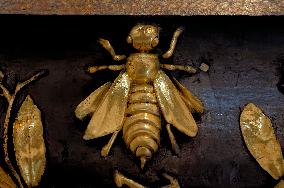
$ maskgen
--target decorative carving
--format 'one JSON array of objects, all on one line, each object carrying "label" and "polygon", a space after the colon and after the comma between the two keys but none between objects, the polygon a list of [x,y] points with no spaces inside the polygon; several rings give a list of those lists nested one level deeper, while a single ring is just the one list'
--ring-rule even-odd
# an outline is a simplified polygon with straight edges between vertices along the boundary
[{"label": "decorative carving", "polygon": [[[172,82],[166,74],[160,69],[172,70],[181,70],[192,74],[198,72],[193,66],[184,66],[159,63],[158,54],[149,53],[149,51],[154,49],[159,44],[159,27],[152,25],[135,25],[127,38],[127,42],[133,46],[139,52],[131,54],[127,59],[126,65],[95,66],[89,67],[88,72],[93,73],[100,70],[106,69],[114,71],[122,70],[120,74],[112,84],[109,82],[99,88],[83,101],[78,106],[75,111],[77,118],[82,119],[89,114],[92,116],[84,136],[84,140],[88,140],[104,136],[112,133],[112,137],[108,143],[101,151],[101,156],[107,156],[114,141],[121,129],[126,146],[141,160],[141,168],[143,168],[147,160],[151,158],[153,153],[156,152],[160,144],[161,116],[162,114],[168,124],[166,127],[169,135],[173,150],[178,153],[178,146],[170,127],[172,125],[185,134],[191,137],[196,136],[198,128],[195,121],[192,116],[193,112],[201,113],[205,110],[202,102],[176,80],[177,88]],[[116,62],[126,58],[126,55],[117,55],[108,40],[100,39],[99,42],[111,55]],[[176,30],[171,41],[170,48],[163,56],[165,58],[170,58],[175,48],[178,38],[184,29],[181,27]]]},{"label": "decorative carving", "polygon": [[[45,166],[45,162],[40,162],[33,157],[29,158],[25,163],[23,158],[25,153],[30,156],[33,153],[30,153],[31,149],[35,149],[39,151],[44,151],[45,154],[45,148],[42,136],[42,130],[40,117],[40,113],[32,105],[32,99],[28,96],[22,105],[18,114],[18,116],[13,128],[13,134],[15,147],[16,157],[18,164],[20,168],[21,174],[24,179],[29,187],[36,186],[39,182],[40,178],[33,178],[39,175],[32,174],[32,175],[28,173],[32,172],[33,173],[38,171],[34,169],[42,169],[42,165]],[[7,88],[2,84],[2,80],[4,75],[1,71],[0,76],[0,87],[3,91],[2,96],[7,99],[8,105],[7,111],[5,117],[3,128],[3,146],[4,156],[5,162],[12,174],[15,178],[17,180],[17,184],[22,188],[24,187],[23,183],[21,180],[20,176],[15,169],[10,159],[8,151],[8,140],[9,142],[8,130],[10,123],[10,119],[12,107],[14,106],[15,100],[19,93],[24,87],[38,79],[42,76],[48,71],[42,70],[27,80],[22,82],[17,83],[14,93],[11,94]],[[24,125],[20,123],[24,122],[28,123]],[[35,181],[39,181],[36,184]],[[18,121],[22,120],[22,122]],[[29,132],[30,134],[26,133]],[[42,172],[41,175],[44,173]]]},{"label": "decorative carving", "polygon": [[13,137],[15,154],[18,165],[22,176],[29,188],[30,187],[34,187],[38,185],[44,172],[46,163],[45,152],[46,152],[45,145],[43,137],[43,128],[41,118],[41,112],[34,103],[31,97],[28,95],[20,108],[16,119],[14,123],[13,130]]}]

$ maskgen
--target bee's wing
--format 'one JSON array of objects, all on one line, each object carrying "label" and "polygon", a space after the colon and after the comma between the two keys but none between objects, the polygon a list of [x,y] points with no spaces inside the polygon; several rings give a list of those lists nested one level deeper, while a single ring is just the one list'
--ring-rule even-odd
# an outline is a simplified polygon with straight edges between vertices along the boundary
[{"label": "bee's wing", "polygon": [[196,123],[186,105],[181,97],[179,92],[176,88],[172,82],[165,73],[161,70],[160,70],[157,77],[154,81],[154,87],[157,98],[161,109],[163,114],[166,121],[176,127],[178,130],[191,137],[194,137],[197,133],[198,129]]},{"label": "bee's wing", "polygon": [[283,157],[280,145],[274,133],[274,128],[273,130],[272,124],[270,120],[258,107],[251,103],[249,103],[244,109],[240,117],[240,125],[243,138],[248,149],[252,155],[257,161],[263,169],[267,171],[274,179],[278,179],[284,175],[284,164]]},{"label": "bee's wing", "polygon": [[180,91],[182,98],[183,99],[185,103],[191,111],[191,112],[195,112],[200,113],[200,114],[204,112],[204,106],[201,100],[200,100],[195,96],[186,88],[175,79],[174,79],[178,87],[179,92]]},{"label": "bee's wing", "polygon": [[127,73],[121,73],[116,79],[110,88],[105,95],[98,107],[96,111],[94,111],[93,115],[90,121],[84,136],[84,139],[87,140],[100,137],[114,132],[121,129],[125,115],[125,111],[127,106],[128,94],[130,86],[130,81]]},{"label": "bee's wing", "polygon": [[90,94],[89,96],[78,105],[75,111],[75,114],[77,118],[81,120],[87,116],[88,115],[92,113],[96,110],[98,106],[105,94],[108,90],[110,88],[111,84],[112,83],[108,82],[107,83],[103,85]]}]

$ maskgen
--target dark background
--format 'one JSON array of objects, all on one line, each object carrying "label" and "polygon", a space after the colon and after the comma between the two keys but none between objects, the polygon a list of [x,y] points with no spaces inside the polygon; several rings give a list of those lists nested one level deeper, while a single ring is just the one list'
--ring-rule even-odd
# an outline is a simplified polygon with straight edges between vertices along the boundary
[{"label": "dark background", "polygon": [[[125,175],[145,185],[155,187],[169,183],[160,176],[164,171],[179,179],[181,187],[273,187],[277,182],[261,168],[249,153],[241,136],[239,125],[239,116],[242,108],[249,102],[257,104],[271,118],[275,132],[282,146],[284,146],[283,123],[284,107],[284,97],[277,87],[281,88],[281,70],[284,66],[284,17],[211,16],[197,17],[180,17],[90,16],[48,16],[0,15],[0,68],[10,76],[3,81],[12,91],[17,79],[24,80],[40,69],[49,69],[49,74],[25,90],[17,100],[18,105],[27,92],[31,95],[42,112],[47,150],[47,168],[40,187],[114,187],[113,173],[116,168]],[[158,53],[165,52],[168,48],[174,30],[181,25],[186,26],[186,30],[180,39],[173,59],[160,61],[175,64],[199,66],[203,62],[211,65],[209,72],[190,75],[181,72],[169,73],[180,81],[203,101],[207,111],[197,119],[199,130],[197,137],[190,139],[174,129],[181,151],[179,156],[173,155],[165,129],[162,130],[161,147],[143,171],[140,170],[140,163],[127,149],[120,134],[107,158],[100,157],[100,149],[107,143],[109,136],[86,142],[82,137],[88,121],[80,122],[74,117],[74,109],[84,98],[102,84],[115,78],[119,72],[102,71],[91,76],[84,71],[90,65],[114,64],[110,56],[96,41],[100,36],[110,40],[118,54],[128,54],[134,51],[126,42],[126,37],[132,27],[138,22],[155,23],[162,27]],[[1,124],[2,124],[7,103],[1,98],[0,102]],[[14,118],[19,105],[16,106],[12,118]]]}]

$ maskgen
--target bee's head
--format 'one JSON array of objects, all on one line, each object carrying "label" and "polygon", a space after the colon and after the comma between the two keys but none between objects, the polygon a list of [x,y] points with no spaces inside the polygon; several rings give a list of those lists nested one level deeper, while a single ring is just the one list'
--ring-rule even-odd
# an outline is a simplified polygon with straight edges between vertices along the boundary
[{"label": "bee's head", "polygon": [[128,43],[133,45],[134,48],[142,52],[146,52],[152,49],[158,45],[159,41],[159,27],[153,25],[149,25],[139,24],[135,26],[134,26],[130,32],[129,36],[127,37],[127,41]]}]

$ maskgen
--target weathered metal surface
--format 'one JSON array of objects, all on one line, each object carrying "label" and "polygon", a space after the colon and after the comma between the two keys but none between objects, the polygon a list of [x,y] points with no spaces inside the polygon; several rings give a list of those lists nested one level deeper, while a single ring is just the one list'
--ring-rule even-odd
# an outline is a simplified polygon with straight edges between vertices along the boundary
[{"label": "weathered metal surface", "polygon": [[0,14],[35,14],[44,15],[48,14],[52,15],[56,14],[61,15],[184,15],[259,15],[284,15],[284,0],[233,0],[235,1],[227,0],[174,0],[154,0],[156,1],[148,0],[25,0],[0,0]]},{"label": "weathered metal surface", "polygon": [[[274,187],[278,182],[263,170],[249,153],[242,138],[239,126],[239,118],[242,107],[249,102],[257,104],[271,119],[275,133],[282,147],[284,146],[284,129],[283,125],[284,109],[284,95],[278,91],[276,86],[280,78],[280,63],[279,58],[284,52],[284,32],[283,17],[141,17],[103,17],[99,16],[75,17],[66,17],[0,16],[1,21],[0,40],[0,66],[6,74],[15,72],[23,78],[30,77],[26,74],[42,69],[49,69],[50,74],[28,90],[43,113],[47,151],[47,168],[41,186],[46,188],[53,187],[115,187],[113,179],[113,170],[117,170],[128,177],[149,186],[168,185],[167,181],[161,182],[160,172],[167,172],[177,179],[182,187],[216,187],[220,188],[237,187]],[[186,65],[205,63],[211,65],[208,73],[202,72],[191,77],[181,72],[173,73],[176,79],[204,102],[206,111],[197,122],[199,131],[196,137],[191,139],[173,129],[180,147],[180,156],[175,156],[170,146],[160,148],[141,174],[139,161],[129,151],[120,135],[117,139],[109,156],[105,158],[100,156],[101,149],[110,137],[96,139],[91,141],[84,141],[82,137],[89,121],[82,123],[75,118],[74,111],[81,100],[86,97],[98,87],[109,81],[113,81],[119,74],[109,71],[99,72],[94,75],[86,74],[85,69],[91,65],[98,65],[115,64],[110,56],[97,42],[98,37],[104,36],[111,41],[118,54],[132,51],[128,47],[125,40],[130,29],[139,22],[155,22],[162,27],[160,48],[164,51],[168,49],[171,37],[177,26],[184,25],[186,28],[178,43],[173,58],[164,61],[169,64]],[[162,130],[161,144],[165,146],[169,144],[166,129]],[[13,85],[13,79],[9,79],[9,85]],[[0,107],[1,117],[3,117],[3,111]],[[19,27],[24,22],[25,27]],[[4,104],[2,99],[0,103]]]}]

